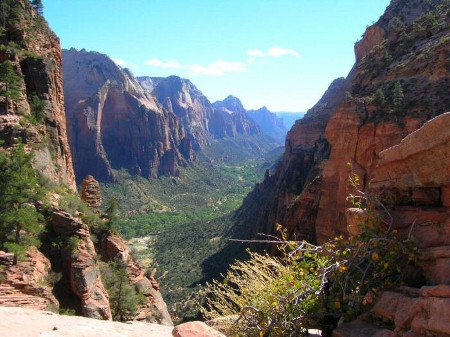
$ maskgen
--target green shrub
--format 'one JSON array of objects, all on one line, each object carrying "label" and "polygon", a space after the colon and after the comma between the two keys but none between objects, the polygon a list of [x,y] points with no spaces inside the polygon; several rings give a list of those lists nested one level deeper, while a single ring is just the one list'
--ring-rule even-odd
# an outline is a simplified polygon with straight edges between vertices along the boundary
[{"label": "green shrub", "polygon": [[45,105],[44,101],[39,98],[35,93],[28,98],[31,111],[30,120],[32,124],[36,125],[40,124],[44,121],[45,113]]},{"label": "green shrub", "polygon": [[[278,227],[281,235],[279,243],[280,257],[274,257],[253,253],[248,261],[237,262],[231,266],[223,281],[216,281],[206,286],[204,293],[207,299],[201,311],[208,319],[226,315],[239,315],[234,327],[236,331],[243,331],[245,336],[297,336],[306,335],[309,328],[320,328],[325,331],[330,331],[341,318],[352,319],[359,315],[380,291],[398,286],[402,283],[409,265],[415,261],[415,246],[413,240],[400,240],[392,228],[392,223],[386,228],[378,209],[376,200],[368,197],[358,191],[349,197],[357,207],[361,208],[368,216],[360,226],[360,234],[350,239],[337,238],[319,246],[304,242],[296,242],[288,241],[286,231]],[[355,187],[359,184],[359,179],[354,175],[350,180]]]}]

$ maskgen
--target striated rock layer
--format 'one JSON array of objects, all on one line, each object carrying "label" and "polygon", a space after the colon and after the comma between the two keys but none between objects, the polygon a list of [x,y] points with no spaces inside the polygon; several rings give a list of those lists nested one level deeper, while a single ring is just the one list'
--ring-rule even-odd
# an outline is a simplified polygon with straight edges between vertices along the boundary
[{"label": "striated rock layer", "polygon": [[[17,143],[19,138],[35,153],[34,166],[52,181],[67,184],[72,190],[76,189],[74,172],[72,166],[72,158],[66,132],[66,119],[64,106],[63,79],[61,66],[62,57],[59,39],[50,29],[45,21],[32,7],[27,0],[3,0],[6,6],[11,6],[11,12],[7,16],[5,31],[0,38],[0,62],[11,62],[16,73],[20,78],[19,83],[20,91],[18,99],[10,99],[0,96],[0,140],[5,142],[4,147],[8,148]],[[38,113],[43,117],[34,118]]]},{"label": "striated rock layer", "polygon": [[18,306],[42,310],[58,309],[59,304],[52,292],[52,286],[49,281],[50,261],[34,247],[28,251],[25,259],[16,265],[12,265],[13,254],[4,253],[0,251],[0,264],[4,266],[0,271],[0,306]]},{"label": "striated rock layer", "polygon": [[99,183],[93,176],[89,175],[82,181],[81,192],[81,198],[89,207],[94,208],[99,208],[102,203],[102,198],[100,190],[100,186]]}]

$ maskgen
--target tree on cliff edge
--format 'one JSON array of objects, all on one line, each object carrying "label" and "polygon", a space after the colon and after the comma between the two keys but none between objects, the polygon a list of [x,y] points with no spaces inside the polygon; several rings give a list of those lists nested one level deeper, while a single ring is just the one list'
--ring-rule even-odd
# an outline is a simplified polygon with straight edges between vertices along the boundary
[{"label": "tree on cliff edge", "polygon": [[14,264],[16,264],[19,258],[23,258],[30,246],[35,246],[39,244],[38,235],[42,229],[42,220],[33,203],[40,198],[40,189],[36,175],[31,165],[32,155],[25,152],[24,145],[20,143],[17,147],[13,148],[9,153],[0,153],[0,248],[5,249],[9,252],[14,253]]},{"label": "tree on cliff edge", "polygon": [[122,322],[134,319],[137,312],[138,306],[143,301],[143,295],[138,292],[131,284],[129,280],[127,271],[125,266],[122,265],[120,261],[112,261],[101,266],[101,276],[107,290],[109,296],[111,309],[113,320],[122,321]]}]

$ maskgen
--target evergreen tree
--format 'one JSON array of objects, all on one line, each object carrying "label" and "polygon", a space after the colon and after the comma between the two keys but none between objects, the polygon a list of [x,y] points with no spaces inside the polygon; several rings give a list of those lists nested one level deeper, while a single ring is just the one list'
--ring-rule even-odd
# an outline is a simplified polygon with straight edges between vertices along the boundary
[{"label": "evergreen tree", "polygon": [[137,309],[142,297],[130,283],[126,269],[118,262],[114,261],[106,265],[102,269],[102,280],[104,283],[109,295],[111,311],[114,320],[125,321],[133,319],[137,312]]},{"label": "evergreen tree", "polygon": [[372,98],[373,101],[376,105],[383,106],[386,102],[385,96],[383,90],[379,88],[379,89],[376,90]]},{"label": "evergreen tree", "polygon": [[0,158],[0,228],[1,233],[0,240],[0,247],[14,253],[14,264],[16,264],[18,259],[23,257],[30,246],[39,245],[38,235],[42,229],[42,220],[40,215],[34,206],[34,202],[40,198],[41,190],[39,187],[38,180],[32,167],[31,166],[32,154],[27,154],[24,149],[24,145],[20,143],[17,147],[12,149],[9,153],[1,153]]},{"label": "evergreen tree", "polygon": [[8,112],[9,102],[12,100],[17,100],[20,96],[20,83],[21,77],[17,74],[11,61],[8,60],[0,63],[0,82],[4,83],[0,88],[0,95],[6,97],[6,109]]},{"label": "evergreen tree", "polygon": [[117,222],[118,216],[117,214],[118,208],[117,200],[114,198],[110,198],[107,202],[107,207],[105,211],[106,225],[106,230],[111,231],[115,230]]},{"label": "evergreen tree", "polygon": [[43,15],[43,5],[42,0],[32,0],[31,2],[33,6],[40,15]]},{"label": "evergreen tree", "polygon": [[393,93],[393,101],[394,109],[397,111],[399,111],[403,105],[404,97],[403,89],[401,84],[400,81],[397,81],[394,86]]}]

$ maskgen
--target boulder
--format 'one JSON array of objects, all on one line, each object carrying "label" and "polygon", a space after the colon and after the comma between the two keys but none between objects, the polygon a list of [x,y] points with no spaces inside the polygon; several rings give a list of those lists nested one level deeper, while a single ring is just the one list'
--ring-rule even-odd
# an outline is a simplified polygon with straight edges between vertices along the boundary
[{"label": "boulder", "polygon": [[173,329],[172,334],[175,337],[226,337],[225,335],[210,327],[204,323],[199,321],[194,321],[192,322],[185,323],[177,326]]}]

